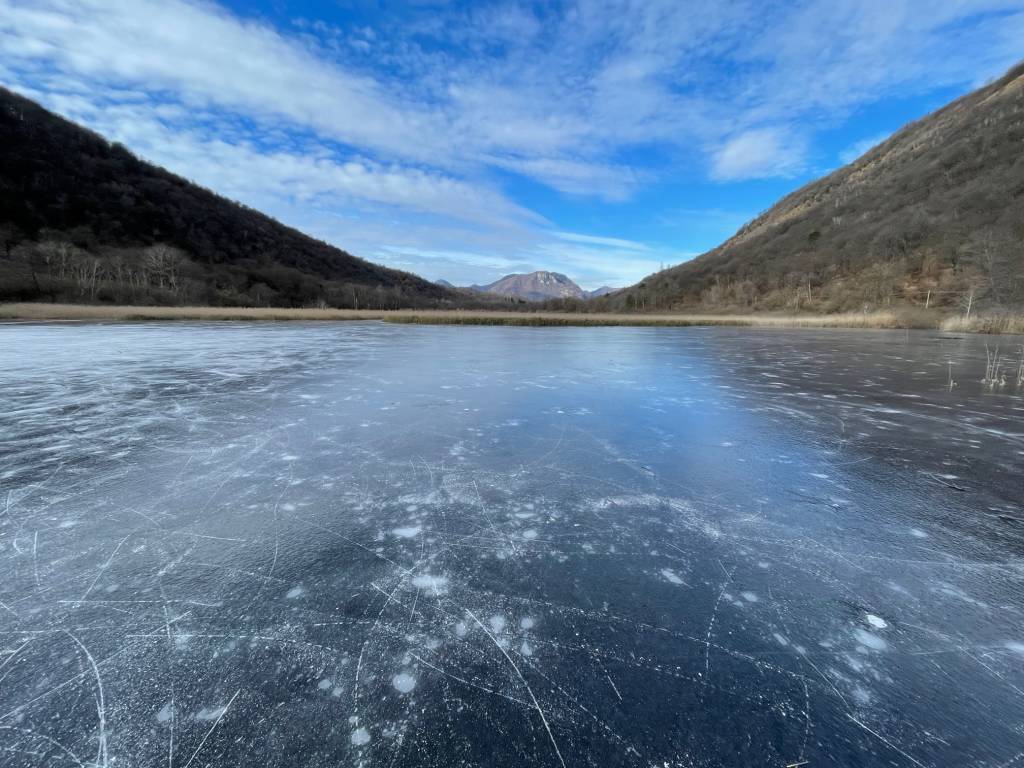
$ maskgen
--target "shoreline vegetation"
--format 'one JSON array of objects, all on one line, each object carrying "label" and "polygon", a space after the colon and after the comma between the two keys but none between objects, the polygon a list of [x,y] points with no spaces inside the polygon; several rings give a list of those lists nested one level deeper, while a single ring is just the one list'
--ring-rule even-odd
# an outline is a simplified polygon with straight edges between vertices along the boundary
[{"label": "shoreline vegetation", "polygon": [[820,315],[646,313],[599,313],[535,311],[451,310],[370,310],[295,308],[182,306],[131,306],[33,303],[0,303],[0,321],[150,321],[173,320],[211,321],[345,321],[374,320],[410,324],[538,326],[660,326],[669,327],[724,326],[767,328],[939,329],[944,331],[1004,334],[1024,334],[1024,315],[998,315],[967,318],[933,313],[890,311]]}]

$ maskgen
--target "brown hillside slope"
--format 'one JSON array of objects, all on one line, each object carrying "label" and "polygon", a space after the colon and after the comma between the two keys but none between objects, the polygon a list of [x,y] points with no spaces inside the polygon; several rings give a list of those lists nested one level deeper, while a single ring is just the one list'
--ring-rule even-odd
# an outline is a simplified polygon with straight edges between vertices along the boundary
[{"label": "brown hillside slope", "polygon": [[1024,305],[1024,67],[1021,63],[1002,78],[907,126],[854,162],[788,195],[720,246],[694,260],[652,275],[630,288],[591,303],[602,310],[702,308],[754,310],[795,309],[825,311],[872,308],[903,304],[955,307],[973,300],[976,306],[995,308]]}]

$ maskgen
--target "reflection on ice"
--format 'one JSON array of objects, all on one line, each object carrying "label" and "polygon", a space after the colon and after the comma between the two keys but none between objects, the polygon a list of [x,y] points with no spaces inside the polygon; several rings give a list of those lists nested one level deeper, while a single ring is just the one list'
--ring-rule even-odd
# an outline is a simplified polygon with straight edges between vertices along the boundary
[{"label": "reflection on ice", "polygon": [[[7,325],[0,334],[0,765],[606,766],[777,765],[1014,766],[1024,752],[1024,596],[1021,395],[972,385],[968,371],[985,364],[983,341],[914,333],[684,329],[428,328],[354,323],[339,325]],[[950,392],[947,360],[954,360],[960,386]]]}]

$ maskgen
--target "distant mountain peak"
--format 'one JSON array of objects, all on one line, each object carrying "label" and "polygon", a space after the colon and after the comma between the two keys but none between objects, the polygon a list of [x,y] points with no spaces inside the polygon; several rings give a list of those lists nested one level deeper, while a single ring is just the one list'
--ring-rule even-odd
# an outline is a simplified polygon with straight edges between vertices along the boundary
[{"label": "distant mountain peak", "polygon": [[542,270],[524,274],[510,274],[488,285],[472,287],[478,291],[533,301],[564,298],[584,299],[589,295],[565,274]]}]

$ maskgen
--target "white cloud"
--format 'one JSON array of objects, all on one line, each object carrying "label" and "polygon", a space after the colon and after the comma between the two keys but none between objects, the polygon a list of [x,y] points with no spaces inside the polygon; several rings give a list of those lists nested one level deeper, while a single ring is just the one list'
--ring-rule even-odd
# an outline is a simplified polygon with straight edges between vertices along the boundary
[{"label": "white cloud", "polygon": [[261,118],[285,118],[352,145],[399,153],[430,152],[423,138],[436,139],[439,133],[434,115],[387,93],[375,79],[334,67],[307,47],[289,40],[265,25],[242,21],[212,5],[170,0],[43,0],[30,3],[0,0],[0,29],[5,33],[1,50],[9,56],[50,64],[99,84],[135,85],[151,93],[166,89],[181,96],[191,106],[219,105]]},{"label": "white cloud", "polygon": [[530,158],[491,157],[487,159],[495,166],[507,169],[538,180],[552,188],[570,195],[598,197],[611,202],[626,201],[641,184],[641,174],[627,166],[602,165],[598,163],[564,158],[538,157]]},{"label": "white cloud", "polygon": [[648,251],[651,249],[646,245],[638,242],[625,239],[590,235],[568,232],[557,232],[553,234],[558,238],[567,241],[588,244],[623,248],[635,251]]},{"label": "white cloud", "polygon": [[[294,36],[195,0],[0,0],[0,53],[29,79],[54,68],[90,81],[95,99],[111,88],[136,87],[192,107],[225,109],[264,123],[284,120],[385,162],[427,164],[460,175],[497,167],[525,175],[563,192],[620,201],[665,173],[694,147],[709,147],[718,178],[743,178],[728,169],[750,165],[756,174],[791,173],[799,163],[792,146],[779,146],[778,162],[751,160],[751,140],[778,141],[765,126],[833,121],[891,91],[913,92],[994,75],[1017,58],[1024,31],[1024,4],[1019,0],[955,0],[937,5],[921,0],[813,0],[793,6],[765,8],[751,0],[681,3],[676,0],[581,0],[577,3],[532,7],[506,2],[484,7],[431,9],[428,14],[405,13],[386,30],[338,29],[313,21],[297,22]],[[625,148],[661,146],[668,152],[626,163],[615,160]],[[374,46],[373,57],[351,47],[352,40]],[[954,46],[950,32],[959,23]]]},{"label": "white cloud", "polygon": [[730,181],[795,175],[805,168],[806,156],[806,143],[791,132],[777,128],[758,128],[743,132],[729,139],[715,153],[712,160],[711,176],[720,181]]}]

